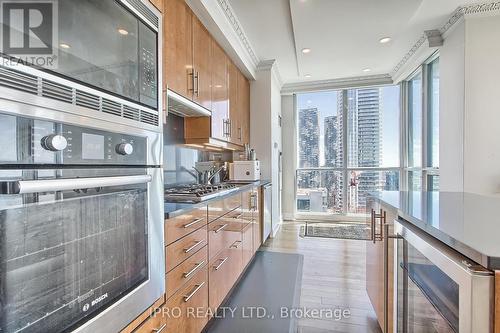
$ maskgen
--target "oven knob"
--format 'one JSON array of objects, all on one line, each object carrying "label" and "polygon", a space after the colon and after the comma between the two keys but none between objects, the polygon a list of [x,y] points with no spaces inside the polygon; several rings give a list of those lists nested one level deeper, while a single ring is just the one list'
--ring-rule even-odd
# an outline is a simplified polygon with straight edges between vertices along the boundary
[{"label": "oven knob", "polygon": [[42,138],[41,143],[42,147],[47,150],[54,151],[54,152],[63,150],[67,147],[68,143],[66,138],[64,136],[55,134],[51,134]]},{"label": "oven knob", "polygon": [[121,155],[131,155],[133,152],[133,146],[129,143],[121,143],[116,146],[116,152]]}]

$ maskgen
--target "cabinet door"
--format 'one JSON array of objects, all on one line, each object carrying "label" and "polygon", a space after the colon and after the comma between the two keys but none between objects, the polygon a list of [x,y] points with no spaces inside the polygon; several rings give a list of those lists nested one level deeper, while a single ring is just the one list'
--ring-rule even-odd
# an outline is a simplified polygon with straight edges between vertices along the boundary
[{"label": "cabinet door", "polygon": [[229,92],[229,117],[231,125],[231,142],[238,144],[242,144],[241,127],[240,113],[238,99],[238,89],[239,71],[237,67],[230,61],[228,61]]},{"label": "cabinet door", "polygon": [[192,18],[193,46],[193,64],[195,72],[195,85],[194,89],[193,100],[202,106],[210,110],[211,108],[211,81],[212,77],[211,64],[211,49],[212,37],[203,25],[200,20],[193,15]]},{"label": "cabinet door", "polygon": [[[209,318],[204,314],[208,314],[208,277],[207,266],[205,266],[182,288],[168,300],[163,312],[171,315],[165,315],[166,319],[166,326],[163,332],[168,333],[200,333],[207,323]],[[150,332],[159,332],[157,331],[147,331]],[[182,315],[178,316],[179,312]]]},{"label": "cabinet door", "polygon": [[229,125],[226,124],[229,118],[229,102],[228,73],[227,63],[229,61],[225,53],[215,40],[211,40],[211,45],[212,49],[211,54],[212,84],[212,137],[223,140],[230,141]]},{"label": "cabinet door", "polygon": [[150,3],[154,5],[160,12],[163,11],[163,0],[150,0]]},{"label": "cabinet door", "polygon": [[242,231],[242,267],[245,268],[251,260],[254,253],[253,248],[253,226],[252,224],[248,224],[246,228]]},{"label": "cabinet door", "polygon": [[246,78],[242,73],[238,71],[238,110],[239,116],[238,135],[240,139],[240,144],[249,143],[250,135],[250,86],[249,82]]},{"label": "cabinet door", "polygon": [[192,99],[193,95],[193,78],[192,74],[193,68],[192,26],[193,15],[190,9],[186,4],[184,0],[164,0],[164,22],[163,60],[164,78],[165,86],[179,94],[187,98]]},{"label": "cabinet door", "polygon": [[[384,330],[385,319],[384,312],[384,296],[386,291],[384,289],[384,267],[385,263],[384,250],[384,244],[381,240],[376,242],[366,241],[366,289],[376,314],[380,327]],[[393,294],[393,252],[394,240],[389,238],[389,251],[387,260],[388,268],[388,285],[389,289],[387,290],[388,296],[388,313],[389,317],[387,333],[392,332]],[[380,205],[378,202],[368,199],[367,202],[368,215],[373,208],[378,213],[381,209],[387,213],[386,223],[392,223],[392,221],[397,218],[397,212]],[[393,231],[392,226],[389,231],[392,235]],[[372,217],[368,216],[368,220]],[[384,238],[388,235],[384,234]]]},{"label": "cabinet door", "polygon": [[253,213],[252,218],[253,216],[253,242],[254,244],[253,251],[256,252],[262,244],[262,211],[261,194],[260,187],[254,190],[252,194],[253,198],[252,199]]}]

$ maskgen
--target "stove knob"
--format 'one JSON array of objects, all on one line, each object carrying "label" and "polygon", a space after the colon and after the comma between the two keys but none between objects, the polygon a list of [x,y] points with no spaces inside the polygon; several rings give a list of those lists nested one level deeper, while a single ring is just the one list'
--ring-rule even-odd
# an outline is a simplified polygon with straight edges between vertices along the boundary
[{"label": "stove knob", "polygon": [[121,155],[131,155],[133,152],[133,146],[129,143],[121,143],[116,146],[116,152]]},{"label": "stove knob", "polygon": [[54,152],[63,150],[67,147],[68,143],[66,138],[64,136],[55,134],[51,134],[42,138],[41,143],[42,147],[47,150],[52,151]]}]

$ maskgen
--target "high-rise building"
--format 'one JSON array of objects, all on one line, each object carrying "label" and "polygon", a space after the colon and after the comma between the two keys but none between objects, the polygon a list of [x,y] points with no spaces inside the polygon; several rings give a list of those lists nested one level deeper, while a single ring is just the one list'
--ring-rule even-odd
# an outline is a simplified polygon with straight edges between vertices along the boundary
[{"label": "high-rise building", "polygon": [[342,157],[338,153],[338,123],[337,116],[329,116],[324,118],[324,143],[325,163],[325,167],[333,167],[337,166],[337,159]]},{"label": "high-rise building", "polygon": [[[320,142],[319,111],[317,108],[308,108],[299,110],[298,135],[299,135],[299,168],[310,168],[319,167],[320,150],[319,146]],[[302,171],[297,178],[298,182],[299,188],[305,189],[310,188],[316,188],[320,186],[320,176],[318,172],[314,171]]]}]

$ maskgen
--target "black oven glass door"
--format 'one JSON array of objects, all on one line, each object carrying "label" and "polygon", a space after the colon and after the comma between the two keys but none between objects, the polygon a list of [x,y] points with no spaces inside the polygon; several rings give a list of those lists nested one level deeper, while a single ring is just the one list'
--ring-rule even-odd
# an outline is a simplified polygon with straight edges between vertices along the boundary
[{"label": "black oven glass door", "polygon": [[397,300],[397,332],[412,333],[420,332],[437,333],[459,332],[459,285],[421,253],[405,240],[398,240],[398,268],[397,285],[398,289]]},{"label": "black oven glass door", "polygon": [[[129,185],[12,195],[0,194],[0,332],[61,332],[71,330],[99,313],[148,279],[148,242],[147,183]],[[40,170],[38,177],[51,176],[53,170]],[[28,172],[18,171],[24,175]]]}]

